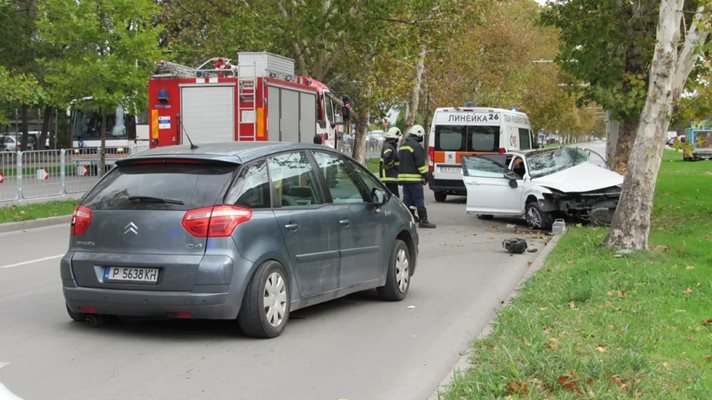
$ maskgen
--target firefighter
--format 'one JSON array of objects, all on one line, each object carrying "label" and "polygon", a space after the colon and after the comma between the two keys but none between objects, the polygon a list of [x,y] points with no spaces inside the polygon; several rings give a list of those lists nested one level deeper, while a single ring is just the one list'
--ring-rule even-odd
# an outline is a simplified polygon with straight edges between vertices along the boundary
[{"label": "firefighter", "polygon": [[428,170],[424,150],[421,144],[424,139],[424,128],[419,125],[414,125],[408,131],[408,135],[400,147],[398,155],[399,160],[398,175],[398,181],[403,187],[403,201],[408,208],[416,207],[420,228],[436,228],[436,225],[429,222],[427,212],[425,205],[423,186],[427,184]]},{"label": "firefighter", "polygon": [[401,136],[401,132],[399,128],[393,127],[387,131],[381,151],[381,155],[379,169],[379,177],[386,186],[396,197],[400,197],[398,183],[398,156],[397,143]]}]

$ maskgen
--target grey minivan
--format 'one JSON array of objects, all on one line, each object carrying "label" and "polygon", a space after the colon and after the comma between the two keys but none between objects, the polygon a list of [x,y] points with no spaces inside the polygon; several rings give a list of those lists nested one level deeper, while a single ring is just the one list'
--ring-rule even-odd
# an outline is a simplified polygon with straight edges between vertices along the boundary
[{"label": "grey minivan", "polygon": [[418,234],[411,214],[399,199],[391,195],[375,176],[351,158],[322,145],[257,142],[238,142],[189,146],[173,146],[149,150],[120,161],[82,199],[72,217],[69,249],[61,261],[61,275],[68,314],[77,321],[109,315],[160,318],[237,319],[244,335],[259,337],[277,337],[284,329],[291,311],[359,291],[376,288],[381,299],[396,301],[406,298],[418,256]]}]

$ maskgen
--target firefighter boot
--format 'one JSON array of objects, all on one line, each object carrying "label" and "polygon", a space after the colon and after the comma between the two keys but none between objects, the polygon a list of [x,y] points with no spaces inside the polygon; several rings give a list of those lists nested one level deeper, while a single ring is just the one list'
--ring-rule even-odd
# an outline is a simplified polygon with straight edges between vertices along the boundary
[{"label": "firefighter boot", "polygon": [[418,214],[420,219],[419,226],[421,228],[436,228],[436,225],[429,222],[426,208],[418,208]]}]

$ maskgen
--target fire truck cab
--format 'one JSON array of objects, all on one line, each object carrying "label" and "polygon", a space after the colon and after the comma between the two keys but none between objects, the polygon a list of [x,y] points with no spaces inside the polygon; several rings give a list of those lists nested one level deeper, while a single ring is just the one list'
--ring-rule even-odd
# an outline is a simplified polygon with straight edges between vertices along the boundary
[{"label": "fire truck cab", "polygon": [[238,64],[234,65],[226,58],[218,57],[207,61],[196,69],[167,61],[158,62],[156,73],[149,78],[149,94],[150,147],[155,147],[187,143],[191,140],[194,144],[227,141],[263,141],[312,142],[315,135],[319,135],[325,144],[335,146],[337,134],[341,123],[336,100],[326,85],[309,77],[296,75],[292,59],[265,52],[240,52],[238,56]]}]

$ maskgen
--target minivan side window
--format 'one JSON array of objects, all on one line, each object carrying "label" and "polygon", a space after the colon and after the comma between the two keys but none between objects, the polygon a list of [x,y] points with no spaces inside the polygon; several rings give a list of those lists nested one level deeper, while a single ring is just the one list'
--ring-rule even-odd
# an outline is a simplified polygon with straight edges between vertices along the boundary
[{"label": "minivan side window", "polygon": [[346,162],[347,160],[342,157],[324,152],[317,151],[313,153],[318,166],[324,175],[333,203],[338,204],[361,203],[365,201],[362,192],[359,188],[359,185],[355,177],[351,175]]},{"label": "minivan side window", "polygon": [[274,207],[302,207],[322,203],[322,199],[315,172],[306,154],[300,151],[281,154],[272,157],[268,159],[268,167],[273,187]]},{"label": "minivan side window", "polygon": [[237,178],[234,183],[227,196],[227,203],[254,209],[267,208],[271,208],[270,195],[270,183],[267,171],[267,166],[264,160],[245,165],[241,168]]}]

